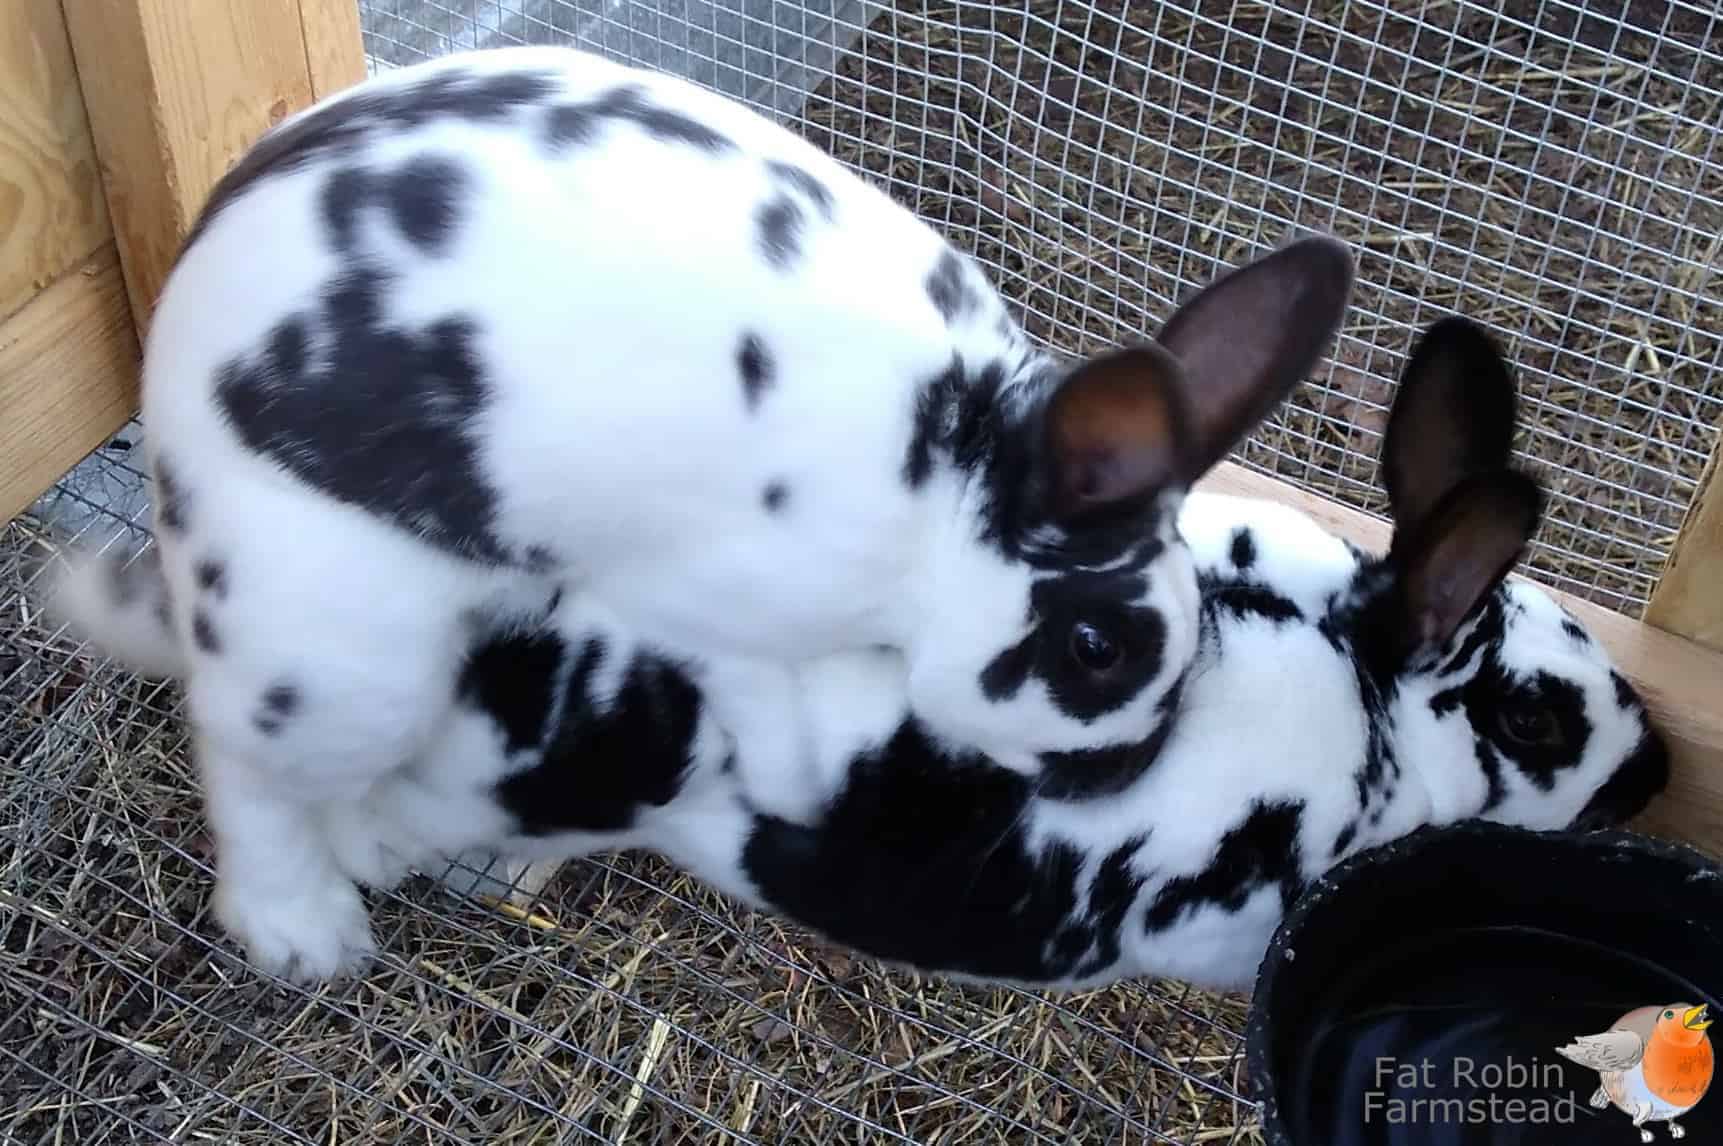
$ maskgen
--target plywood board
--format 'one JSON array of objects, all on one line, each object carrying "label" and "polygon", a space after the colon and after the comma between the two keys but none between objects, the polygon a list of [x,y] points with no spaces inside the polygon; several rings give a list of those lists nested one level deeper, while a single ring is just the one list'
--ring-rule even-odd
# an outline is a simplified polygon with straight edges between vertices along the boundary
[{"label": "plywood board", "polygon": [[1723,426],[1719,430],[1718,439],[1646,611],[1646,620],[1664,630],[1685,636],[1714,650],[1723,651],[1723,472]]},{"label": "plywood board", "polygon": [[85,262],[36,295],[32,301],[0,325],[0,410],[3,414],[3,446],[0,450],[0,521],[10,520],[56,481],[69,466],[100,445],[125,424],[135,407],[139,352],[117,253],[110,241]]},{"label": "plywood board", "polygon": [[5,0],[0,3],[0,320],[13,314],[38,293],[112,237],[102,191],[95,150],[59,0]]},{"label": "plywood board", "polygon": [[363,56],[356,21],[343,21],[331,0],[62,0],[99,155],[117,242],[138,329],[147,330],[148,318],[185,235],[213,185],[268,128],[344,80],[363,76]]}]

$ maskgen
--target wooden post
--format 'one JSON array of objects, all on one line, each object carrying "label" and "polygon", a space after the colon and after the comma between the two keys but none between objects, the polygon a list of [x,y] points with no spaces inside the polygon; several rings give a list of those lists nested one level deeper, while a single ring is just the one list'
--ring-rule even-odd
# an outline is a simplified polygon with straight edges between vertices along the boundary
[{"label": "wooden post", "polygon": [[126,299],[84,103],[59,0],[0,0],[0,523],[26,508],[65,470],[119,428],[134,407],[137,343]]},{"label": "wooden post", "polygon": [[[1717,439],[1672,550],[1646,608],[1645,620],[1652,625],[1723,652],[1723,475],[1723,424],[1719,425]],[[1723,709],[1723,696],[1714,702]]]},{"label": "wooden post", "polygon": [[62,0],[99,159],[129,299],[138,331],[142,334],[180,244],[213,184],[268,127],[317,99],[364,77],[356,0]]}]

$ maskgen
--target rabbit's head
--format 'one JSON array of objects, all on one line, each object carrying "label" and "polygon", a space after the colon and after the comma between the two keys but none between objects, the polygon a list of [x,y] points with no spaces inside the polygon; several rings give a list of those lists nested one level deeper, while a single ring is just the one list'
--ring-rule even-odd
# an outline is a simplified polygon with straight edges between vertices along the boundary
[{"label": "rabbit's head", "polygon": [[918,415],[918,441],[939,459],[928,480],[947,481],[963,510],[933,543],[928,598],[918,603],[919,630],[909,653],[909,699],[919,718],[939,737],[980,750],[1009,769],[1040,778],[1044,795],[1094,796],[1119,789],[1150,764],[1171,721],[1183,677],[1196,652],[1199,623],[1198,591],[1192,559],[1177,530],[1177,513],[1191,484],[1223,457],[1313,369],[1341,321],[1354,274],[1349,253],[1337,240],[1317,236],[1293,242],[1216,280],[1182,305],[1153,340],[1075,362],[1037,356],[1013,377],[929,389]]},{"label": "rabbit's head", "polygon": [[1390,718],[1396,759],[1428,789],[1436,823],[1472,816],[1541,829],[1615,826],[1637,814],[1668,781],[1667,749],[1640,699],[1598,640],[1548,593],[1533,584],[1507,578],[1539,523],[1544,499],[1537,483],[1509,465],[1516,406],[1513,374],[1491,338],[1474,323],[1455,316],[1436,321],[1419,340],[1408,360],[1383,441],[1382,471],[1396,526],[1388,556],[1363,566],[1356,584],[1355,637]]}]

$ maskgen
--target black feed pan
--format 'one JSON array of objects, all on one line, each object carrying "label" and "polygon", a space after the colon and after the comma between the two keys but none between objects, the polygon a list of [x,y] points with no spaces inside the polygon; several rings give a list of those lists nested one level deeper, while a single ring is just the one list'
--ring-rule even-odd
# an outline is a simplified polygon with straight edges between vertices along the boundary
[{"label": "black feed pan", "polygon": [[[1476,823],[1423,831],[1351,858],[1308,892],[1285,918],[1260,966],[1247,1034],[1248,1067],[1271,1146],[1539,1144],[1632,1146],[1642,1140],[1629,1115],[1615,1106],[1591,1107],[1601,1074],[1555,1052],[1581,1036],[1605,1033],[1629,1010],[1683,1003],[1710,1008],[1690,1023],[1723,1019],[1723,879],[1718,866],[1692,849],[1626,833],[1547,833]],[[1676,1120],[1688,1143],[1723,1143],[1723,1079]],[[1661,1062],[1677,1061],[1692,1076],[1692,1040],[1723,1041],[1721,1022],[1703,1035],[1667,1030]],[[1658,1143],[1672,1141],[1668,1121],[1650,1120],[1644,1126]]]}]

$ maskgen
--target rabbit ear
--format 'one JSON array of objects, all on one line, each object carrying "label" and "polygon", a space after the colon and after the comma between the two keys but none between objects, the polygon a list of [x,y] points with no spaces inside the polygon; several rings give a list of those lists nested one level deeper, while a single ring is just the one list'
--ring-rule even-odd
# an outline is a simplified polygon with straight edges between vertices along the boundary
[{"label": "rabbit ear", "polygon": [[1382,450],[1382,474],[1397,529],[1415,529],[1461,483],[1478,474],[1504,469],[1509,462],[1516,412],[1514,377],[1492,338],[1480,326],[1462,317],[1452,316],[1434,322],[1417,341],[1404,368],[1385,432]]},{"label": "rabbit ear", "polygon": [[1317,235],[1290,243],[1256,261],[1228,272],[1180,306],[1155,339],[1180,362],[1183,399],[1188,412],[1186,473],[1179,475],[1191,483],[1222,459],[1311,372],[1343,320],[1355,273],[1348,248],[1336,239]]},{"label": "rabbit ear", "polygon": [[1315,237],[1297,241],[1216,280],[1179,308],[1152,343],[1114,351],[1082,363],[1064,379],[1048,403],[1046,425],[1054,513],[1065,516],[1144,497],[1171,486],[1188,487],[1224,456],[1309,373],[1341,322],[1354,272],[1347,247],[1332,238]]},{"label": "rabbit ear", "polygon": [[1504,469],[1471,478],[1456,486],[1413,533],[1398,532],[1388,558],[1396,576],[1402,633],[1407,650],[1427,650],[1442,647],[1489,592],[1509,574],[1539,524],[1543,498],[1537,483],[1523,474]]},{"label": "rabbit ear", "polygon": [[1045,418],[1046,446],[1050,460],[1054,512],[1063,518],[1089,510],[1151,495],[1179,480],[1183,467],[1184,411],[1179,399],[1179,365],[1164,351],[1150,344],[1120,349],[1086,360],[1067,375],[1049,400]]}]

